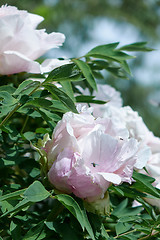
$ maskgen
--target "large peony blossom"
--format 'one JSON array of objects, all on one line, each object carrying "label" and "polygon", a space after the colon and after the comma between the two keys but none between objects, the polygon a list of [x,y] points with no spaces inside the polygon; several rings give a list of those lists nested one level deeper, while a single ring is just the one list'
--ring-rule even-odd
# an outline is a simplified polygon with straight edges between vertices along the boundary
[{"label": "large peony blossom", "polygon": [[143,155],[148,159],[149,157],[144,149],[139,150],[139,144],[137,140],[133,138],[128,138],[129,135],[128,130],[119,124],[114,123],[111,118],[99,118],[95,119],[91,113],[90,109],[86,110],[83,107],[79,114],[75,114],[71,112],[66,113],[56,127],[53,134],[53,138],[46,143],[45,150],[47,155],[49,172],[48,175],[50,181],[57,189],[67,193],[73,193],[77,196],[90,202],[103,198],[106,191],[109,186],[112,183],[117,185],[123,182],[127,182],[131,183],[132,179],[132,174],[134,166],[140,161],[143,166],[142,162],[144,158]]},{"label": "large peony blossom", "polygon": [[0,44],[0,74],[5,75],[26,71],[24,72],[39,73],[43,70],[38,62],[34,61],[48,51],[49,49],[54,48],[61,46],[65,39],[64,35],[60,33],[55,33],[55,32],[48,34],[45,31],[45,29],[37,30],[36,28],[39,23],[43,21],[43,17],[33,14],[31,14],[26,11],[19,10],[15,7],[5,5],[0,8]]}]

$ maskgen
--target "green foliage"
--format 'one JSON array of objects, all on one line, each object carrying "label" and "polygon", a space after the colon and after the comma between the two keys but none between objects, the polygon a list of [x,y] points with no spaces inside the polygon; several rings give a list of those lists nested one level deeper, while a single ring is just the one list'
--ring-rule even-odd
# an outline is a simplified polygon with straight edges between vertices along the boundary
[{"label": "green foliage", "polygon": [[[122,51],[149,51],[148,47],[143,43],[136,43],[122,47],[117,49],[118,43],[114,43],[96,47],[83,56],[77,59],[72,59],[71,63],[55,69],[46,76],[42,76],[38,81],[29,74],[18,74],[15,82],[15,76],[8,76],[8,85],[0,86],[0,111],[2,112],[0,126],[1,133],[0,140],[0,153],[1,159],[0,163],[1,185],[0,197],[1,217],[0,219],[1,225],[0,233],[3,239],[18,239],[22,240],[33,239],[61,239],[68,240],[73,239],[77,240],[90,239],[96,240],[131,239],[138,239],[149,238],[152,234],[153,240],[160,232],[160,218],[156,209],[151,206],[146,202],[146,198],[160,198],[160,191],[152,186],[154,179],[135,172],[133,176],[136,182],[131,185],[127,184],[123,184],[119,186],[110,186],[109,191],[111,205],[111,209],[108,216],[100,216],[87,211],[84,202],[74,196],[63,194],[53,190],[53,186],[48,182],[46,172],[48,171],[44,152],[45,140],[42,136],[47,133],[51,136],[54,129],[57,123],[62,117],[65,112],[70,111],[77,113],[76,104],[80,102],[101,104],[105,104],[105,101],[95,100],[93,95],[85,96],[79,93],[78,86],[89,89],[90,94],[97,89],[96,83],[98,77],[103,78],[103,70],[113,74],[117,78],[127,78],[130,73],[128,59],[133,57]],[[135,199],[143,205],[133,208],[132,204]],[[40,156],[36,151],[37,143],[41,143],[40,152]]]}]

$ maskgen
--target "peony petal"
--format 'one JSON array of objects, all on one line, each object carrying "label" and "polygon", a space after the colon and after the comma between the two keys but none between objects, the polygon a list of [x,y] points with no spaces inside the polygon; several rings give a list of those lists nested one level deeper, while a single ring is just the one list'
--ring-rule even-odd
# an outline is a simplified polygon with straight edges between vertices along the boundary
[{"label": "peony petal", "polygon": [[31,60],[26,57],[18,52],[12,51],[5,51],[4,53],[0,55],[0,74],[4,75],[17,73],[18,72],[24,72],[39,73],[40,71],[40,67],[39,63]]},{"label": "peony petal", "polygon": [[151,156],[151,151],[149,147],[147,146],[143,146],[137,153],[137,160],[134,166],[135,168],[140,169],[141,169],[146,166],[147,163]]},{"label": "peony petal", "polygon": [[105,180],[114,184],[118,184],[117,185],[121,183],[122,180],[120,176],[116,174],[112,173],[99,172],[97,173],[105,179]]}]

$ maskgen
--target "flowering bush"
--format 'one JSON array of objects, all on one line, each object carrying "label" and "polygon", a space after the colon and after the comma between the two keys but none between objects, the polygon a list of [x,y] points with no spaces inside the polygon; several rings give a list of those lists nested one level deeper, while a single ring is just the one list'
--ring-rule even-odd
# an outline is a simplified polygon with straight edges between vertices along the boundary
[{"label": "flowering bush", "polygon": [[[40,16],[29,13],[10,6],[2,6],[0,10],[0,78],[0,110],[1,114],[0,127],[0,163],[1,185],[0,196],[1,218],[1,236],[5,239],[37,239],[90,239],[97,240],[106,239],[110,240],[117,239],[158,239],[160,232],[159,202],[160,194],[160,171],[160,139],[149,130],[138,113],[133,110],[128,106],[123,107],[120,93],[106,83],[106,79],[100,86],[95,76],[103,70],[113,73],[117,78],[128,75],[130,71],[127,61],[132,58],[126,51],[146,51],[151,50],[142,43],[135,43],[118,48],[118,43],[114,43],[98,46],[92,49],[82,57],[62,60],[56,59],[47,59],[40,65],[36,60],[51,48],[60,46],[64,41],[64,35],[60,33],[47,34],[44,30],[36,30],[37,25],[44,19]],[[134,199],[141,205],[137,207],[133,207]]]}]

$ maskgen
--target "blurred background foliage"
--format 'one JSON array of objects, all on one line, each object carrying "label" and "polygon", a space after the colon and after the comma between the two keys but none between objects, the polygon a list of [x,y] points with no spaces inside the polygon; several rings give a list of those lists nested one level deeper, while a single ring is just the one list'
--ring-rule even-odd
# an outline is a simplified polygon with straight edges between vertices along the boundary
[{"label": "blurred background foliage", "polygon": [[[138,110],[148,127],[158,136],[160,136],[159,128],[160,124],[160,111],[159,107],[160,97],[160,66],[158,54],[159,54],[160,43],[160,0],[82,0],[38,0],[34,1],[30,0],[9,0],[7,1],[1,1],[1,4],[13,5],[17,7],[40,15],[44,17],[46,20],[39,25],[40,28],[46,28],[47,32],[58,31],[64,33],[66,36],[66,41],[61,50],[54,50],[49,53],[49,57],[61,57],[59,56],[74,57],[81,56],[93,47],[97,45],[111,43],[109,42],[119,41],[122,45],[131,43],[137,41],[148,41],[148,45],[153,48],[158,49],[151,53],[140,53],[137,58],[129,61],[133,76],[128,80],[113,78],[113,75],[106,74],[104,81],[117,88],[116,89],[121,91],[124,101],[124,105],[130,105],[134,110]],[[146,83],[146,78],[148,78]]]}]

